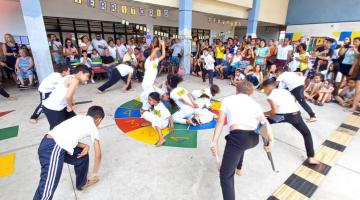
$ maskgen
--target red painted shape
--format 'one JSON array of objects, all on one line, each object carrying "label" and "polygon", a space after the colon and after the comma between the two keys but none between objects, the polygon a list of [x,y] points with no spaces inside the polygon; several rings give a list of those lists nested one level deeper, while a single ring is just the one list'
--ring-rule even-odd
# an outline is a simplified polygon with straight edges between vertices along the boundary
[{"label": "red painted shape", "polygon": [[9,110],[11,111],[0,112],[0,117],[1,117],[10,113],[16,110]]},{"label": "red painted shape", "polygon": [[[212,112],[219,116],[220,112],[219,110],[211,110],[211,112]],[[227,119],[225,116],[225,120],[224,125],[228,124],[227,123]]]},{"label": "red painted shape", "polygon": [[142,124],[148,121],[144,120],[146,119],[140,118],[115,118],[115,121],[118,127],[125,133],[138,129],[143,127]]}]

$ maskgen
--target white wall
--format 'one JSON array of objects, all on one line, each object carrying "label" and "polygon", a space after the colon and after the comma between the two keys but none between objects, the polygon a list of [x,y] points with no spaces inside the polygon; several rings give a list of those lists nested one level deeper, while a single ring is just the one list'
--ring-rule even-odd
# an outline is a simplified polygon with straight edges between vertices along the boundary
[{"label": "white wall", "polygon": [[318,36],[332,37],[338,40],[339,38],[339,32],[343,32],[347,31],[352,32],[355,36],[354,32],[359,32],[357,33],[359,37],[360,35],[360,21],[356,22],[352,22],[332,23],[319,24],[297,25],[293,25],[287,26],[286,32],[291,33],[298,33],[305,37]]},{"label": "white wall", "polygon": [[10,33],[13,35],[21,36],[25,36],[27,35],[25,26],[23,18],[22,12],[19,1],[9,0],[0,0],[0,26],[1,24],[0,33],[0,41],[3,42],[5,33]]},{"label": "white wall", "polygon": [[[258,27],[257,30],[257,37],[265,39],[267,42],[270,38],[271,39],[277,40],[279,38],[280,28],[278,27]],[[237,28],[235,31],[235,36],[242,39],[243,36],[246,35],[246,27],[240,27],[242,28]]]}]

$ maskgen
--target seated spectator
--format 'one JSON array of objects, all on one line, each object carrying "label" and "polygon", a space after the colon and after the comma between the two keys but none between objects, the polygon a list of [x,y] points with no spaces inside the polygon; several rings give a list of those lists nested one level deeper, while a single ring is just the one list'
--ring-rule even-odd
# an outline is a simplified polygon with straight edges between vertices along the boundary
[{"label": "seated spectator", "polygon": [[336,96],[335,97],[336,102],[340,104],[340,105],[345,107],[349,107],[352,105],[355,94],[355,91],[356,81],[352,79],[349,79],[347,82],[347,86],[341,90],[341,92]]},{"label": "seated spectator", "polygon": [[74,47],[71,39],[66,39],[65,42],[65,46],[63,48],[63,55],[65,56],[67,63],[71,63],[69,62],[74,59],[75,55],[78,55],[78,52],[76,48]]},{"label": "seated spectator", "polygon": [[34,77],[33,74],[33,68],[34,64],[32,58],[29,56],[28,56],[26,51],[22,49],[19,50],[20,57],[18,58],[17,58],[15,66],[16,68],[17,76],[20,82],[20,87],[26,87],[24,81],[24,79],[28,79],[29,81],[29,86],[32,86]]},{"label": "seated spectator", "polygon": [[246,79],[252,83],[257,90],[263,82],[263,75],[261,67],[258,63],[255,67],[252,67],[248,68],[246,75]]},{"label": "seated spectator", "polygon": [[145,59],[143,53],[139,47],[136,47],[134,53],[136,58],[137,66],[135,67],[139,67],[139,65],[143,65],[143,63]]},{"label": "seated spectator", "polygon": [[95,49],[92,50],[91,59],[94,59],[101,58],[100,55],[99,55],[97,50]]},{"label": "seated spectator", "polygon": [[304,93],[305,99],[309,100],[310,101],[315,102],[315,101],[318,97],[321,86],[322,82],[321,84],[322,75],[320,73],[316,73],[313,79],[310,83],[305,89]]},{"label": "seated spectator", "polygon": [[[111,56],[108,48],[107,47],[104,51],[105,54],[104,55],[102,58],[102,64],[103,62],[102,66],[106,68],[110,68],[116,66],[116,64],[114,58]],[[107,69],[110,70],[111,72],[111,69]]]},{"label": "seated spectator", "polygon": [[[88,56],[87,51],[83,50],[82,53],[82,57],[80,59],[80,64],[83,64],[87,66],[87,67],[91,69],[92,67],[92,61]],[[91,82],[94,83],[96,82],[93,79],[94,73],[92,73]]]},{"label": "seated spectator", "polygon": [[266,79],[272,79],[276,80],[276,76],[275,72],[277,68],[278,67],[274,64],[272,64],[269,68],[266,75]]},{"label": "seated spectator", "polygon": [[230,84],[235,86],[240,82],[243,80],[245,80],[245,76],[241,71],[240,69],[237,69],[235,72],[234,78],[232,79]]},{"label": "seated spectator", "polygon": [[115,61],[119,56],[118,56],[117,49],[113,40],[109,40],[108,43],[108,47],[110,55],[112,56]]},{"label": "seated spectator", "polygon": [[129,63],[133,66],[136,66],[137,64],[137,60],[133,50],[130,46],[128,46],[127,51],[123,58],[123,63],[127,62],[131,62]]},{"label": "seated spectator", "polygon": [[222,64],[216,66],[215,69],[217,73],[218,74],[220,79],[224,79],[225,78],[224,69],[228,67],[230,65],[232,57],[232,53],[231,55],[230,50],[229,48],[226,48],[226,52],[223,58]]},{"label": "seated spectator", "polygon": [[325,80],[322,84],[319,91],[319,96],[316,102],[315,103],[316,105],[323,106],[325,102],[326,103],[330,102],[332,98],[332,94],[334,90],[334,81],[330,80]]},{"label": "seated spectator", "polygon": [[90,41],[89,42],[89,37],[85,35],[86,36],[82,36],[81,39],[80,47],[82,51],[86,51],[88,55],[88,57],[90,57],[94,48],[93,47]]}]

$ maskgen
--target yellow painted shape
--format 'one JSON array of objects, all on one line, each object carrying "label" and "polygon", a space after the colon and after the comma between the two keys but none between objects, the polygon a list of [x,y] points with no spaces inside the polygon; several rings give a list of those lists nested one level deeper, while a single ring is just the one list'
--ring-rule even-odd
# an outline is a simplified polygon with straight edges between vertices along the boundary
[{"label": "yellow painted shape", "polygon": [[274,192],[273,196],[279,199],[280,200],[307,200],[308,198],[302,194],[288,186],[284,184],[283,184]]},{"label": "yellow painted shape", "polygon": [[294,173],[299,176],[312,183],[318,186],[325,177],[325,176],[307,167],[303,166],[299,167]]},{"label": "yellow painted shape", "polygon": [[360,31],[355,31],[357,32],[352,32],[351,39],[352,37],[352,40],[357,37],[360,37]]},{"label": "yellow painted shape", "polygon": [[134,99],[137,100],[135,101],[141,102],[140,97],[138,97]]},{"label": "yellow painted shape", "polygon": [[300,40],[301,36],[302,38],[302,34],[300,33],[294,33],[293,35],[293,39],[291,40],[296,41]]},{"label": "yellow painted shape", "polygon": [[321,145],[319,149],[316,151],[315,158],[321,162],[326,164],[330,166],[333,166],[337,160],[340,156],[342,152],[336,150],[325,146]]},{"label": "yellow painted shape", "polygon": [[338,131],[334,131],[330,136],[328,139],[329,140],[336,143],[341,144],[345,146],[347,146],[351,141],[353,137],[353,135],[351,134],[349,134],[345,132]]},{"label": "yellow painted shape", "polygon": [[[129,132],[125,135],[127,135],[135,139],[136,140],[149,144],[155,144],[159,139],[159,137],[157,133],[154,129],[154,128],[150,126],[146,126]],[[169,133],[169,129],[167,128],[162,130],[162,133],[164,137]]]},{"label": "yellow painted shape", "polygon": [[334,32],[332,33],[335,38],[336,36],[337,41],[338,40],[341,34],[341,32]]},{"label": "yellow painted shape", "polygon": [[360,128],[360,118],[359,116],[351,115],[349,117],[348,116],[344,122],[346,124],[354,126]]},{"label": "yellow painted shape", "polygon": [[0,156],[0,177],[3,177],[8,176],[14,173],[15,155],[17,154],[13,153],[9,153],[11,154],[8,154]]},{"label": "yellow painted shape", "polygon": [[220,110],[221,106],[221,102],[212,102],[212,104],[211,108],[214,110]]}]

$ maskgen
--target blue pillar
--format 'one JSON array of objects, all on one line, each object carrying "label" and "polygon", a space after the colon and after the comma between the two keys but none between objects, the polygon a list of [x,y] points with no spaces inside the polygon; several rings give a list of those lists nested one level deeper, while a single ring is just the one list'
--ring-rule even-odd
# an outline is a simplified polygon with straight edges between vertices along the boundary
[{"label": "blue pillar", "polygon": [[41,7],[40,0],[20,0],[23,15],[31,49],[33,56],[37,74],[39,78],[39,81],[41,81],[47,77],[47,76],[53,72],[53,67],[49,47],[45,27]]},{"label": "blue pillar", "polygon": [[186,74],[189,74],[191,69],[190,65],[191,55],[191,47],[192,35],[191,37],[192,29],[192,0],[180,0],[179,3],[179,37],[182,41],[183,46],[184,50],[184,55],[182,58],[183,67],[185,68]]},{"label": "blue pillar", "polygon": [[248,20],[247,31],[246,35],[249,36],[249,35],[253,37],[254,38],[258,36],[256,35],[257,29],[258,19],[260,8],[261,0],[253,0],[253,4],[251,9],[248,14]]}]

